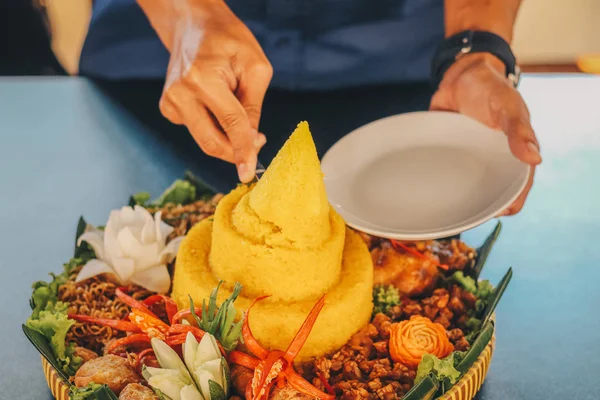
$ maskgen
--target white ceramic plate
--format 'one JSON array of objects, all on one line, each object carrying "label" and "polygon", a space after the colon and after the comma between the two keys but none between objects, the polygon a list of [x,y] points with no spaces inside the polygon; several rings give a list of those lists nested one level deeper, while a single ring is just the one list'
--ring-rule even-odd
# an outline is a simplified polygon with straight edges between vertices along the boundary
[{"label": "white ceramic plate", "polygon": [[375,121],[357,129],[341,139],[323,157],[322,164],[328,196],[331,203],[351,227],[377,236],[402,240],[421,240],[448,237],[462,232],[490,220],[513,202],[527,183],[530,167],[516,159],[510,152],[505,135],[462,115],[446,112],[416,112],[393,116]]}]

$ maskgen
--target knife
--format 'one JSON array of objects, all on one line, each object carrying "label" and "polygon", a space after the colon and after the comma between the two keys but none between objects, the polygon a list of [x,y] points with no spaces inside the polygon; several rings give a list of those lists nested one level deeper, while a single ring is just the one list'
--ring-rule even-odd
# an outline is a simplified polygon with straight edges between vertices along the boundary
[{"label": "knife", "polygon": [[256,183],[262,176],[266,170],[266,169],[261,162],[257,160],[257,163],[255,172],[255,176],[251,183]]}]

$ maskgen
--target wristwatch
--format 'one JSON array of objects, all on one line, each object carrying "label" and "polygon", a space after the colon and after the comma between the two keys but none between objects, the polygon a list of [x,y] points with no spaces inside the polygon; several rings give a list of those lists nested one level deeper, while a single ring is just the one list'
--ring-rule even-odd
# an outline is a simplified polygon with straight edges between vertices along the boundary
[{"label": "wristwatch", "polygon": [[454,62],[464,55],[472,53],[489,53],[495,56],[504,63],[506,70],[506,75],[515,88],[518,86],[520,79],[520,70],[510,46],[504,39],[497,35],[490,32],[468,30],[456,34],[446,39],[438,46],[431,63],[431,74],[432,82],[437,89],[445,73]]}]

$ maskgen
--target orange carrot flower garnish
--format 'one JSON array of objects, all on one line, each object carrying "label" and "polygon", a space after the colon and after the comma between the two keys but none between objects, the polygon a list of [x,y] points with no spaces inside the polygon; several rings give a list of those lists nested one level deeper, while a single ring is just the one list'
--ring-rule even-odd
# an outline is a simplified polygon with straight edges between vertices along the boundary
[{"label": "orange carrot flower garnish", "polygon": [[445,329],[441,324],[432,322],[430,319],[420,316],[412,316],[410,320],[406,320],[392,326],[389,347],[391,358],[395,361],[411,367],[417,367],[419,364],[423,355],[427,354],[431,354],[441,359],[447,357],[454,349],[447,336]]}]

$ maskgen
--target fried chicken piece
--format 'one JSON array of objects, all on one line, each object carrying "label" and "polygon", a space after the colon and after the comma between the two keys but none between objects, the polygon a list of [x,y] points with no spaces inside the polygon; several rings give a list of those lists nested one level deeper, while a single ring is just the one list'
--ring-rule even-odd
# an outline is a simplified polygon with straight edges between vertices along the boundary
[{"label": "fried chicken piece", "polygon": [[141,382],[141,378],[130,365],[127,359],[113,355],[107,355],[90,360],[82,365],[75,374],[74,382],[77,387],[84,387],[93,382],[97,384],[106,384],[114,393],[119,394],[129,383],[137,383]]},{"label": "fried chicken piece", "polygon": [[392,285],[396,287],[402,295],[411,297],[423,295],[433,290],[440,275],[438,268],[433,261],[421,259],[409,254],[400,253],[389,245],[384,245],[382,242],[382,246],[373,249],[371,253],[374,266],[374,285]]},{"label": "fried chicken piece", "polygon": [[130,383],[122,391],[119,396],[119,400],[159,400],[159,398],[154,392],[154,391],[147,387],[137,383]]}]

